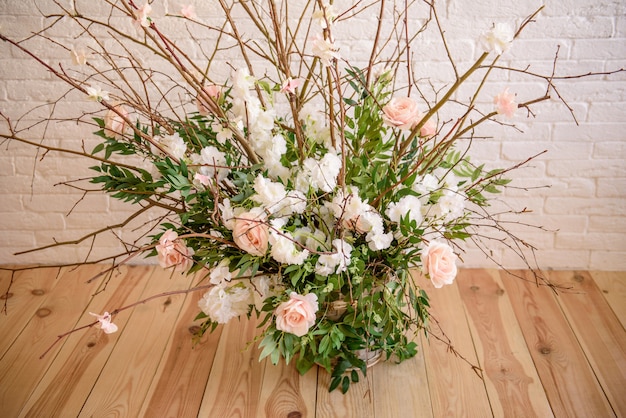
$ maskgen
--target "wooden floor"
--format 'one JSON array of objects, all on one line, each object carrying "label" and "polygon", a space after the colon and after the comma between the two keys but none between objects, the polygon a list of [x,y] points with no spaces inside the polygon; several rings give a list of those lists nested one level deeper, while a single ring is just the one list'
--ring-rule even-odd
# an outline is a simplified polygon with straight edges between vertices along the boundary
[{"label": "wooden floor", "polygon": [[[547,272],[551,280],[574,288],[558,295],[495,270],[462,270],[455,285],[431,290],[432,312],[460,354],[483,369],[483,380],[465,362],[446,351],[445,344],[420,337],[423,349],[417,357],[398,365],[388,361],[374,366],[360,383],[352,386],[347,395],[327,391],[330,376],[321,369],[300,377],[293,367],[258,361],[258,348],[246,345],[255,335],[255,323],[246,321],[228,323],[192,349],[190,330],[201,294],[176,295],[151,301],[120,313],[113,321],[121,327],[118,333],[107,335],[94,327],[71,334],[54,346],[43,359],[39,358],[60,334],[94,320],[88,313],[108,311],[154,294],[188,288],[193,278],[174,275],[154,267],[141,266],[124,268],[109,283],[105,292],[96,293],[99,283],[85,284],[100,268],[93,266],[72,271],[51,269],[21,272],[15,277],[8,300],[8,314],[0,316],[0,416],[5,417],[272,417],[534,417],[626,417],[626,273],[590,272]],[[5,271],[0,276],[0,291],[4,292],[11,278]]]}]

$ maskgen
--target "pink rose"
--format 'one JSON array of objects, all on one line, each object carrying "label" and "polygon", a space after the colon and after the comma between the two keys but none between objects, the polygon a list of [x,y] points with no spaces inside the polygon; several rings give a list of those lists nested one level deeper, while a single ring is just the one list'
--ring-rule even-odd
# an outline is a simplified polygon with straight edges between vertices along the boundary
[{"label": "pink rose", "polygon": [[502,114],[509,118],[513,117],[516,110],[517,110],[518,106],[514,99],[516,94],[508,93],[508,87],[504,91],[494,97],[494,103],[498,114]]},{"label": "pink rose", "polygon": [[113,138],[117,140],[121,140],[129,127],[125,119],[128,119],[129,115],[128,111],[121,105],[114,106],[115,110],[109,109],[104,118],[104,123],[105,125],[104,132],[107,137]]},{"label": "pink rose", "polygon": [[417,107],[417,103],[408,97],[394,97],[382,108],[384,121],[389,125],[403,129],[410,129],[420,121],[422,116]]},{"label": "pink rose", "polygon": [[442,242],[432,241],[422,252],[422,258],[423,270],[430,278],[435,288],[440,288],[444,285],[448,284],[452,284],[457,273],[457,268],[455,263],[457,258],[451,247],[447,244]]},{"label": "pink rose", "polygon": [[300,295],[293,291],[289,296],[289,300],[280,304],[276,310],[276,327],[278,330],[290,333],[300,337],[306,334],[311,327],[315,324],[316,318],[316,313],[319,309],[317,295],[310,293],[306,295]]},{"label": "pink rose", "polygon": [[159,243],[156,247],[159,263],[162,268],[166,268],[179,265],[184,272],[189,269],[193,263],[192,256],[194,252],[192,248],[186,247],[182,240],[178,239],[178,236],[176,232],[168,229],[160,238]]},{"label": "pink rose", "polygon": [[244,251],[256,256],[262,256],[267,253],[269,236],[269,228],[263,219],[259,219],[259,216],[251,212],[240,214],[235,220],[233,231],[233,238],[236,245]]}]

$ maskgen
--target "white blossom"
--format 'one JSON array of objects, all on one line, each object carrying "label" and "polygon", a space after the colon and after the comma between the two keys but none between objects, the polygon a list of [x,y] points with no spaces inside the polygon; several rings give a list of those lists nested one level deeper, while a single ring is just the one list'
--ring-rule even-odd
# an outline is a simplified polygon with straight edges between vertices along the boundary
[{"label": "white blossom", "polygon": [[317,56],[320,60],[324,66],[330,66],[333,61],[340,58],[338,51],[338,49],[334,43],[329,40],[318,34],[313,40],[312,45],[313,45],[312,50],[313,55]]},{"label": "white blossom", "polygon": [[391,222],[399,223],[402,218],[408,216],[410,220],[415,221],[418,225],[422,222],[421,207],[421,202],[416,196],[408,195],[403,197],[396,203],[391,203],[389,204],[385,213]]},{"label": "white blossom", "polygon": [[187,149],[186,145],[184,141],[176,131],[173,135],[169,135],[162,137],[155,137],[155,139],[166,153],[170,156],[177,159],[182,159],[184,156]]},{"label": "white blossom", "polygon": [[254,303],[253,295],[250,289],[241,283],[229,287],[222,283],[221,285],[217,285],[209,290],[198,303],[199,308],[214,321],[222,324],[226,323],[231,319],[247,313],[250,305]]},{"label": "white blossom", "polygon": [[217,177],[218,180],[222,180],[228,176],[230,170],[227,165],[225,154],[213,146],[207,146],[202,149],[200,153],[200,161],[203,165],[198,169],[202,174],[212,178]]},{"label": "white blossom", "polygon": [[294,169],[298,172],[296,176],[296,189],[306,193],[310,188],[314,190],[321,190],[325,192],[332,192],[337,185],[337,177],[341,168],[342,161],[335,153],[328,152],[319,161],[311,157],[304,160],[301,167]]},{"label": "white blossom", "polygon": [[287,193],[283,184],[276,182],[274,182],[266,178],[259,174],[254,181],[254,189],[256,193],[250,197],[251,200],[261,205],[271,213],[278,211],[282,208],[281,202],[286,198]]},{"label": "white blossom", "polygon": [[100,86],[96,85],[92,86],[89,86],[84,89],[86,90],[89,100],[91,100],[97,102],[101,102],[102,100],[106,100],[106,101],[110,100],[109,93],[106,91],[102,90]]},{"label": "white blossom", "polygon": [[305,249],[300,252],[297,248],[294,239],[289,233],[283,231],[277,232],[279,231],[271,230],[269,240],[271,246],[270,253],[271,255],[277,262],[287,264],[302,265],[309,255],[309,251]]},{"label": "white blossom", "polygon": [[480,38],[480,41],[483,47],[486,52],[494,52],[499,56],[509,48],[514,38],[514,30],[510,25],[503,23],[497,23],[488,31],[482,34]]},{"label": "white blossom", "polygon": [[337,16],[333,6],[326,1],[322,6],[322,7],[316,10],[313,14],[313,19],[320,25],[322,29],[327,29],[329,24],[331,24]]},{"label": "white blossom", "polygon": [[230,282],[232,278],[232,275],[229,268],[230,264],[230,259],[222,259],[218,265],[213,268],[209,276],[210,279],[210,283],[218,285],[225,281]]},{"label": "white blossom", "polygon": [[334,273],[338,274],[346,270],[351,262],[351,256],[352,246],[346,242],[340,239],[332,240],[333,252],[329,254],[322,254],[319,258],[315,268],[315,272],[320,275],[327,276]]}]

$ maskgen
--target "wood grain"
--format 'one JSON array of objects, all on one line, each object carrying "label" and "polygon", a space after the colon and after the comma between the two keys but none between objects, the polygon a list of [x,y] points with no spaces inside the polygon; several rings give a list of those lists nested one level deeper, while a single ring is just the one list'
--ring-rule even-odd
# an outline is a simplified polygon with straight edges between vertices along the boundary
[{"label": "wood grain", "polygon": [[257,320],[253,318],[249,320],[233,320],[224,326],[211,372],[208,380],[199,414],[203,417],[239,417],[252,418],[260,415],[262,408],[259,402],[266,361],[259,362],[259,351],[256,344],[248,346],[257,334]]},{"label": "wood grain", "polygon": [[[433,336],[427,341],[420,334],[421,350],[417,357],[398,365],[391,361],[376,364],[345,396],[338,391],[328,394],[329,374],[319,369],[300,377],[292,365],[259,363],[256,344],[248,345],[259,333],[256,319],[230,322],[192,348],[189,329],[198,310],[197,303],[203,292],[156,300],[119,313],[113,318],[120,331],[109,336],[96,327],[75,332],[64,339],[42,360],[37,359],[61,333],[93,321],[88,312],[110,311],[126,303],[167,290],[186,289],[192,279],[149,266],[123,268],[110,279],[106,291],[94,295],[98,283],[84,284],[99,267],[84,266],[57,274],[28,274],[16,282],[7,317],[0,316],[0,346],[5,345],[4,355],[0,355],[0,417],[73,417],[77,416],[160,417],[262,417],[266,418],[367,417],[509,417],[599,417],[624,416],[623,399],[626,330],[618,319],[626,304],[626,273],[550,272],[552,279],[577,286],[574,292],[555,294],[524,280],[507,277],[497,270],[461,270],[455,284],[435,290],[423,276],[415,279],[429,291],[433,314],[458,352],[484,369],[484,382],[474,373],[469,365],[449,352],[448,347]],[[0,285],[6,284],[7,276],[0,274]],[[519,272],[523,278],[531,279],[529,272]]]},{"label": "wood grain", "polygon": [[482,379],[475,373],[470,365],[459,357],[452,356],[448,345],[435,338],[437,336],[443,339],[450,338],[452,346],[473,365],[482,367],[477,358],[472,337],[468,325],[459,291],[456,283],[435,290],[429,279],[422,277],[415,280],[428,292],[432,307],[431,313],[445,333],[445,337],[437,327],[436,322],[431,325],[432,334],[428,340],[422,337],[422,344],[424,352],[433,412],[434,417],[483,417],[492,415],[491,409]]},{"label": "wood grain", "polygon": [[[372,374],[374,399],[374,416],[379,418],[408,417],[418,417],[423,418],[434,417],[429,393],[425,362],[422,348],[418,346],[418,354],[414,358],[407,360],[400,364],[396,364],[393,360],[382,362],[375,366],[375,370]],[[414,338],[419,342],[419,335]]]},{"label": "wood grain", "polygon": [[[24,407],[21,416],[32,417],[77,417],[118,340],[118,334],[105,334],[97,325],[88,329],[70,335],[55,359]],[[97,293],[85,311],[76,326],[81,326],[94,322],[94,317],[87,312],[102,313],[138,300],[147,283],[152,270],[146,266],[121,267],[111,279],[108,291]],[[131,312],[125,311],[116,316],[112,321],[121,327],[127,322]],[[87,277],[102,268],[97,268],[92,272],[88,273]]]},{"label": "wood grain", "polygon": [[270,364],[265,367],[264,376],[260,401],[262,408],[259,412],[259,417],[270,418],[278,417],[303,418],[311,418],[315,417],[317,381],[316,374],[313,372],[305,374],[304,376],[300,375],[295,366],[295,362],[291,362],[287,365],[281,362],[275,366]]},{"label": "wood grain", "polygon": [[[55,285],[37,301],[38,307],[13,344],[6,352],[0,365],[0,401],[2,416],[17,417],[27,400],[66,341],[60,341],[42,360],[40,357],[56,339],[56,336],[74,327],[82,313],[82,308],[88,304],[97,283],[90,285],[85,285],[86,278],[90,273],[90,269],[83,269],[77,274],[68,269],[64,269],[60,274]],[[38,271],[37,276],[46,272]],[[50,275],[42,280],[50,280]],[[76,306],[81,307],[78,311]]]},{"label": "wood grain", "polygon": [[367,377],[361,376],[359,383],[352,383],[348,391],[345,395],[338,390],[329,393],[328,389],[330,384],[331,376],[325,369],[319,367],[317,376],[318,380],[318,384],[316,408],[316,418],[350,417],[369,418],[375,417],[374,405],[373,380],[373,376],[377,371],[376,365],[367,371]]},{"label": "wood grain", "polygon": [[515,272],[524,279],[509,276],[504,272],[500,273],[505,290],[509,293],[512,305],[545,390],[555,417],[610,417],[614,414],[578,342],[557,302],[553,291],[545,286],[537,286],[532,275],[527,272]]},{"label": "wood grain", "polygon": [[626,272],[612,272],[592,271],[591,275],[593,279],[602,292],[604,297],[607,301],[611,308],[618,318],[624,328],[626,328]]},{"label": "wood grain", "polygon": [[3,298],[0,302],[4,305],[6,295],[7,310],[0,318],[0,358],[3,356],[29,322],[34,318],[37,311],[58,282],[59,268],[43,268],[45,269],[27,270],[16,273],[8,295],[7,292],[11,276],[10,272],[2,271],[3,282],[2,293]]},{"label": "wood grain", "polygon": [[476,348],[485,373],[485,383],[494,416],[515,417],[551,417],[552,412],[521,331],[515,320],[514,313],[506,293],[501,284],[497,272],[484,270],[462,270],[457,278],[457,283],[466,309]]},{"label": "wood grain", "polygon": [[[103,416],[120,416],[137,417],[172,332],[172,328],[178,317],[185,295],[174,295],[134,307],[128,322],[124,326],[123,330],[117,337],[118,341],[84,405],[80,413],[80,417]],[[192,278],[176,273],[173,276],[170,270],[156,269],[149,277],[150,286],[145,289],[142,298],[148,297],[165,292],[189,288]]]},{"label": "wood grain", "polygon": [[550,272],[549,277],[553,282],[569,284],[573,287],[571,291],[560,293],[557,299],[574,331],[576,336],[584,351],[605,394],[618,416],[626,416],[626,399],[623,394],[626,389],[626,335],[623,331],[623,327],[590,275],[585,272]]},{"label": "wood grain", "polygon": [[213,333],[205,335],[202,341],[195,345],[192,342],[192,332],[197,324],[194,320],[199,310],[198,302],[202,296],[202,292],[196,292],[187,297],[180,317],[174,327],[174,336],[168,345],[164,359],[159,366],[143,407],[140,416],[169,418],[196,417],[201,404],[207,382],[214,360],[223,327],[219,326]]}]

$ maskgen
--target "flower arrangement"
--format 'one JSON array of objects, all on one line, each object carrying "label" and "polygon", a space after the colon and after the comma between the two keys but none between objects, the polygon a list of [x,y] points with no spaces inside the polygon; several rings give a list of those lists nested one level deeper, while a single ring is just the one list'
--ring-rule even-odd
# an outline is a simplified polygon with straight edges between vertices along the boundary
[{"label": "flower arrangement", "polygon": [[[257,315],[262,319],[258,340],[264,358],[295,363],[302,374],[317,364],[332,372],[331,387],[346,391],[358,373],[345,374],[350,369],[366,370],[367,363],[360,352],[378,352],[402,362],[418,353],[412,334],[429,329],[429,301],[421,283],[429,279],[437,289],[455,280],[461,241],[474,238],[480,230],[495,230],[514,242],[512,248],[523,242],[507,231],[489,211],[490,199],[509,183],[508,173],[531,159],[512,167],[491,169],[470,160],[467,152],[477,131],[489,122],[507,125],[506,119],[526,111],[556,91],[552,74],[542,75],[498,65],[498,60],[538,11],[514,27],[502,23],[486,29],[478,41],[484,52],[462,72],[448,50],[433,2],[391,6],[385,2],[344,6],[319,0],[288,8],[287,2],[219,1],[223,19],[220,23],[203,23],[190,4],[162,19],[182,19],[188,27],[214,33],[212,49],[200,64],[163,33],[149,3],[120,0],[102,2],[118,20],[88,18],[75,1],[57,16],[79,26],[94,43],[89,52],[66,46],[78,71],[72,73],[44,62],[20,43],[1,36],[48,68],[54,75],[104,109],[92,119],[99,141],[91,151],[72,151],[95,162],[90,183],[111,196],[139,207],[161,209],[163,213],[149,224],[148,241],[131,243],[123,254],[112,257],[114,267],[141,254],[156,257],[163,268],[202,276],[198,337],[238,317]],[[438,26],[454,77],[441,88],[413,78],[410,45],[428,25]],[[376,9],[381,16],[364,65],[352,64],[335,31],[350,18]],[[493,72],[511,70],[545,82],[546,92],[520,101],[508,88],[485,102],[483,90]],[[240,63],[221,78],[210,64],[235,47]],[[96,28],[104,28],[120,47],[113,52],[101,41]],[[423,26],[411,29],[403,18],[413,12],[426,16]],[[96,317],[106,333],[117,330],[108,311]],[[259,37],[245,37],[240,23],[254,28]],[[140,60],[133,47],[152,52],[150,60]],[[167,64],[167,70],[151,68],[152,59]],[[385,16],[395,27],[383,37]],[[8,139],[29,143],[12,129]],[[458,90],[469,85],[472,91],[460,97]],[[131,22],[135,32],[127,35],[123,27]],[[181,96],[180,108],[172,103]]]}]

